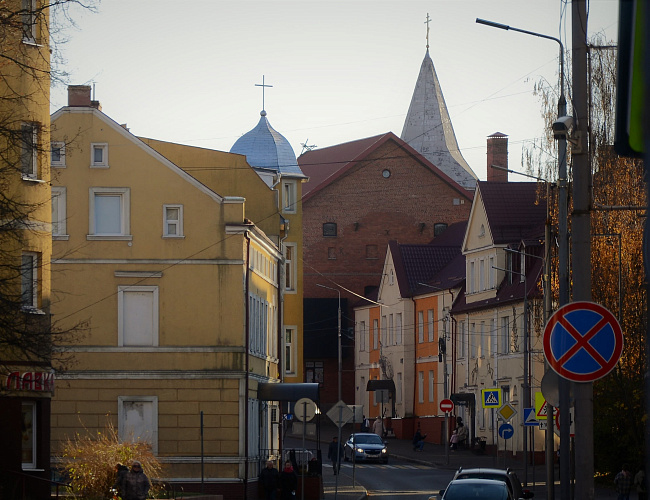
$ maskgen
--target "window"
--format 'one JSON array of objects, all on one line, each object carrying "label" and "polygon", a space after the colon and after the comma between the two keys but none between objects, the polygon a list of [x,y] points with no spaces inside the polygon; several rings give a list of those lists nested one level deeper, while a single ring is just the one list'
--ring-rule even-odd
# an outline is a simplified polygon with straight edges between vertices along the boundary
[{"label": "window", "polygon": [[21,269],[21,297],[22,307],[25,309],[38,309],[38,254],[30,252],[26,252],[22,254]]},{"label": "window", "polygon": [[421,370],[419,373],[418,371],[418,402],[423,404],[424,400],[424,374]]},{"label": "window", "polygon": [[334,247],[328,247],[328,259],[331,260],[336,260],[337,257],[336,252],[336,248]]},{"label": "window", "polygon": [[249,352],[261,356],[267,356],[267,343],[269,331],[269,305],[267,301],[252,292],[249,296]]},{"label": "window", "polygon": [[506,252],[506,261],[507,279],[507,283],[512,285],[513,281],[513,257],[512,252]]},{"label": "window", "polygon": [[482,258],[479,262],[479,291],[484,291],[485,289],[485,262]]},{"label": "window", "polygon": [[373,323],[373,349],[377,350],[378,348],[378,338],[379,334],[378,327],[378,320],[374,318]]},{"label": "window", "polygon": [[435,223],[434,226],[434,237],[438,236],[444,232],[447,228],[449,224],[443,223]]},{"label": "window", "polygon": [[296,269],[297,265],[296,260],[296,245],[292,243],[285,243],[284,249],[285,265],[285,291],[296,292]]},{"label": "window", "polygon": [[30,43],[36,43],[37,27],[36,20],[37,22],[37,11],[36,0],[23,0],[22,5],[22,20],[23,38],[23,42]]},{"label": "window", "polygon": [[469,275],[469,288],[470,293],[474,293],[476,291],[475,286],[475,262],[471,260],[470,264]]},{"label": "window", "polygon": [[371,260],[378,259],[378,246],[376,245],[366,245],[366,259]]},{"label": "window", "polygon": [[159,338],[158,326],[159,322],[159,291],[157,286],[118,286],[118,345],[126,347],[157,346]]},{"label": "window", "polygon": [[381,340],[381,345],[384,347],[388,345],[388,341],[387,338],[388,334],[387,327],[387,316],[383,315],[381,319],[381,327],[382,331]]},{"label": "window", "polygon": [[23,178],[28,179],[38,179],[38,127],[34,124],[22,124],[21,129],[21,170]]},{"label": "window", "polygon": [[493,356],[497,354],[497,334],[495,324],[495,320],[491,318],[490,323],[490,354]]},{"label": "window", "polygon": [[489,259],[489,266],[488,273],[489,277],[488,281],[489,285],[488,285],[490,289],[494,289],[495,287],[495,261],[494,256],[490,256]]},{"label": "window", "polygon": [[459,346],[458,344],[459,356],[460,358],[464,358],[466,355],[466,348],[465,325],[465,321],[460,321],[458,324],[458,338]]},{"label": "window", "polygon": [[524,282],[525,281],[526,269],[526,255],[523,251],[521,254],[520,252],[520,272],[519,276],[520,282]]},{"label": "window", "polygon": [[305,364],[305,379],[307,383],[318,383],[322,388],[324,381],[324,363],[321,361],[307,361]]},{"label": "window", "polygon": [[480,338],[480,350],[481,348],[480,355],[481,357],[485,357],[487,354],[487,336],[485,332],[485,322],[481,321],[479,326],[480,330],[479,332]]},{"label": "window", "polygon": [[428,321],[427,325],[428,335],[428,341],[433,343],[434,339],[434,313],[433,309],[429,309],[428,312]]},{"label": "window", "polygon": [[402,403],[402,391],[403,393],[402,386],[402,373],[397,373],[396,384],[396,401],[394,401],[398,404]]},{"label": "window", "polygon": [[295,327],[285,327],[285,374],[296,374],[295,359],[295,344],[294,346],[296,329]]},{"label": "window", "polygon": [[501,318],[501,329],[500,336],[501,342],[500,347],[500,351],[503,355],[509,353],[511,341],[510,336],[510,332],[509,317],[506,316]]},{"label": "window", "polygon": [[180,238],[184,236],[183,229],[183,205],[163,205],[163,237],[174,238]]},{"label": "window", "polygon": [[429,402],[434,402],[434,372],[433,370],[429,370],[428,375],[428,380],[429,384],[428,390]]},{"label": "window", "polygon": [[51,166],[56,167],[66,167],[65,146],[65,142],[52,142],[50,151],[51,157]]},{"label": "window", "polygon": [[332,222],[328,222],[323,224],[323,236],[326,237],[336,237],[337,235],[337,224]]},{"label": "window", "polygon": [[157,396],[118,396],[118,436],[121,441],[143,441],[150,444],[155,455],[158,450],[158,400]]},{"label": "window", "polygon": [[424,318],[423,311],[418,311],[418,342],[423,344],[424,340]]},{"label": "window", "polygon": [[366,349],[366,323],[365,321],[361,321],[359,325],[358,338],[359,351],[363,353]]},{"label": "window", "polygon": [[22,434],[21,438],[22,448],[22,469],[35,469],[37,465],[37,403],[33,401],[23,401],[21,411],[21,428]]},{"label": "window", "polygon": [[402,338],[402,313],[396,313],[396,343],[397,345],[401,345],[403,341]]},{"label": "window", "polygon": [[296,189],[296,181],[285,181],[283,184],[283,212],[288,213],[295,213],[296,211],[297,200]]},{"label": "window", "polygon": [[108,143],[91,143],[91,159],[90,168],[109,168],[108,159]]},{"label": "window", "polygon": [[388,334],[388,345],[394,345],[394,315],[390,313],[389,317]]},{"label": "window", "polygon": [[52,214],[52,235],[54,239],[67,239],[66,204],[66,187],[52,187],[51,190]]},{"label": "window", "polygon": [[475,323],[470,323],[469,333],[470,355],[471,358],[476,358],[477,356],[477,341],[475,333]]},{"label": "window", "polygon": [[90,214],[89,227],[90,239],[132,239],[130,232],[130,188],[115,188],[91,187],[89,197],[89,210]]}]

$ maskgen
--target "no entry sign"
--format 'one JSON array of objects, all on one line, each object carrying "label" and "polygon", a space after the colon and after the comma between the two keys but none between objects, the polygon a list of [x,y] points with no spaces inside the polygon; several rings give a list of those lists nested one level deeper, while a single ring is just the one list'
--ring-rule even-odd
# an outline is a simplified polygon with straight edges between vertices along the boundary
[{"label": "no entry sign", "polygon": [[548,321],[544,331],[543,344],[545,357],[554,371],[564,378],[577,382],[592,382],[608,374],[619,361],[623,346],[623,337],[621,327],[612,313],[601,305],[591,302],[573,302],[558,309]]},{"label": "no entry sign", "polygon": [[441,411],[448,413],[448,412],[452,412],[454,408],[454,403],[449,399],[442,399],[440,403],[440,407]]}]

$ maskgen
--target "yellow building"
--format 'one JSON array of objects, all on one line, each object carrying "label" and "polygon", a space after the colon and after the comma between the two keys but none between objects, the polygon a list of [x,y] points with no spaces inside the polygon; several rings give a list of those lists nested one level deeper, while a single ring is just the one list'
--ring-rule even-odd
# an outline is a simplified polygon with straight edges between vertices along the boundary
[{"label": "yellow building", "polygon": [[49,429],[50,399],[54,383],[51,369],[50,276],[49,264],[51,252],[49,193],[49,89],[50,85],[49,12],[47,2],[10,0],[2,3],[2,19],[0,23],[0,50],[3,62],[0,67],[0,207],[2,226],[0,233],[0,394],[0,424],[3,430],[0,442],[3,452],[0,459],[0,496],[9,498],[17,491],[24,492],[32,498],[49,497]]},{"label": "yellow building", "polygon": [[72,349],[76,364],[61,375],[52,407],[53,452],[63,439],[84,427],[91,431],[101,430],[110,420],[118,429],[121,437],[146,439],[167,468],[168,479],[184,483],[187,490],[201,479],[201,446],[204,450],[206,492],[224,493],[233,498],[248,494],[249,480],[258,477],[260,459],[278,450],[278,403],[258,399],[258,383],[281,381],[281,359],[285,351],[281,333],[291,313],[283,296],[284,261],[280,245],[287,234],[287,226],[278,213],[278,193],[238,155],[138,138],[102,112],[98,103],[90,100],[90,87],[77,86],[69,88],[69,104],[52,115],[53,143],[63,148],[52,182],[56,202],[53,267],[56,296],[52,309],[56,319],[63,322],[89,321],[88,334]]}]

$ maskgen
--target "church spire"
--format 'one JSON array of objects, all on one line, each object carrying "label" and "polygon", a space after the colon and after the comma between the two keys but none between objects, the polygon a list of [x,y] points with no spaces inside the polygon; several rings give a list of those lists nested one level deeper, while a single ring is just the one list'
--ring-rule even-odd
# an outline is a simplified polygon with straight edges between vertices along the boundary
[{"label": "church spire", "polygon": [[428,50],[429,43],[428,36],[430,19],[427,14],[427,51],[423,60],[402,132],[401,137],[407,143],[464,188],[471,190],[475,188],[477,177],[460,153],[458,145],[435,69]]}]

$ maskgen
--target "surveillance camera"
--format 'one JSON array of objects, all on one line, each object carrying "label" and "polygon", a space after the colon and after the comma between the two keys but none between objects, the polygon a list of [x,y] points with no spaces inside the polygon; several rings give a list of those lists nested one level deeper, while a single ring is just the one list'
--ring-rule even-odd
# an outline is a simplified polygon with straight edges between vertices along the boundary
[{"label": "surveillance camera", "polygon": [[564,116],[557,119],[552,125],[553,134],[555,139],[559,139],[566,138],[570,135],[573,129],[573,116]]}]

